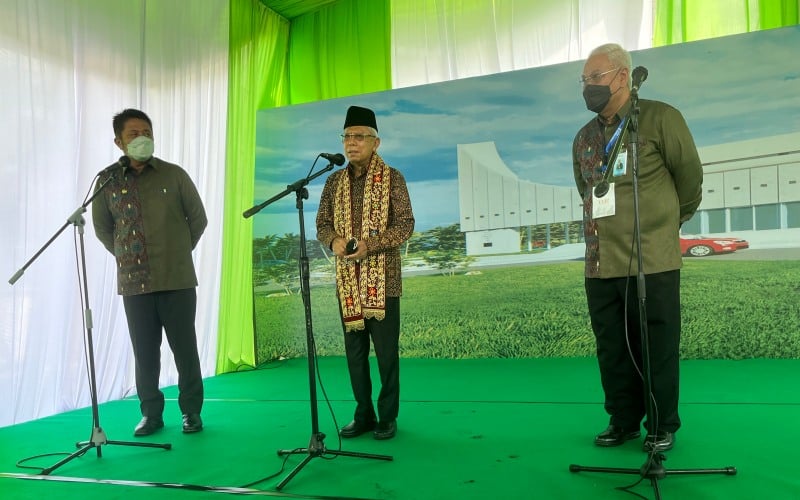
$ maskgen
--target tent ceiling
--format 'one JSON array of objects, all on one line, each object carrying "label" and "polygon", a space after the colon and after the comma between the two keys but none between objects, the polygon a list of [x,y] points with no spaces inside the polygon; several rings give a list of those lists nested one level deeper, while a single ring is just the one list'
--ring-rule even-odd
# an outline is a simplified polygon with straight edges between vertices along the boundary
[{"label": "tent ceiling", "polygon": [[292,19],[301,15],[316,11],[325,6],[336,2],[338,0],[260,0],[261,3],[287,19]]}]

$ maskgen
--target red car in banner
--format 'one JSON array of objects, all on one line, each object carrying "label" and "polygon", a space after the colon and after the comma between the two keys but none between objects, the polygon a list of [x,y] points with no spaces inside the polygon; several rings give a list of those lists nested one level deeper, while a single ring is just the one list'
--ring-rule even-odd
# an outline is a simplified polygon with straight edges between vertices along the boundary
[{"label": "red car in banner", "polygon": [[710,255],[717,253],[729,253],[737,250],[749,248],[749,244],[746,240],[730,237],[714,237],[712,238],[699,235],[680,235],[680,241],[681,253],[685,256],[691,256],[698,257]]}]

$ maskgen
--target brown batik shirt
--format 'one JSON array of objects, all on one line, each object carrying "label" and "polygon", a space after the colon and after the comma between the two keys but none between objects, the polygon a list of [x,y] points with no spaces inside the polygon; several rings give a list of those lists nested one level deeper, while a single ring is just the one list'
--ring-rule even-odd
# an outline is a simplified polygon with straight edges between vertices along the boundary
[{"label": "brown batik shirt", "polygon": [[[402,291],[400,245],[410,237],[413,231],[415,222],[405,179],[399,171],[390,167],[390,193],[388,222],[385,230],[364,240],[370,255],[381,252],[386,254],[386,297],[401,297]],[[337,184],[344,174],[350,176],[352,199],[352,215],[354,235],[361,234],[361,229],[366,171],[360,177],[354,177],[352,165],[348,165],[345,169],[338,170],[329,176],[322,192],[316,220],[317,230],[317,239],[329,248],[336,237],[349,238],[353,235],[339,235],[334,228],[334,202]]]}]

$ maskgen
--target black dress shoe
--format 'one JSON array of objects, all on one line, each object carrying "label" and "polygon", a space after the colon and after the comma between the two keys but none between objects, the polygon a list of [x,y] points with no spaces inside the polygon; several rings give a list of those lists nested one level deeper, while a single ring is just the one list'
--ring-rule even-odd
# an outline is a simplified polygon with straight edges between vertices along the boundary
[{"label": "black dress shoe", "polygon": [[203,428],[203,423],[199,413],[190,413],[188,414],[183,414],[182,420],[183,424],[182,427],[183,433],[193,433],[201,431]]},{"label": "black dress shoe", "polygon": [[155,417],[150,417],[144,416],[135,428],[134,432],[134,436],[147,436],[152,434],[158,430],[164,427],[164,423],[161,416]]},{"label": "black dress shoe", "polygon": [[376,425],[375,421],[362,422],[362,421],[353,420],[348,424],[340,429],[339,435],[344,438],[351,438],[359,436],[374,429]]},{"label": "black dress shoe", "polygon": [[610,447],[622,445],[626,441],[640,437],[640,429],[625,428],[611,424],[602,432],[596,436],[594,441],[597,446],[606,447]]},{"label": "black dress shoe", "polygon": [[643,446],[643,450],[647,452],[655,451],[656,452],[660,452],[667,451],[673,448],[675,440],[674,433],[668,432],[659,432],[655,434],[647,434]]},{"label": "black dress shoe", "polygon": [[383,421],[379,422],[376,428],[373,433],[374,438],[377,440],[384,440],[393,438],[396,434],[397,429],[396,420],[392,420],[387,422]]}]

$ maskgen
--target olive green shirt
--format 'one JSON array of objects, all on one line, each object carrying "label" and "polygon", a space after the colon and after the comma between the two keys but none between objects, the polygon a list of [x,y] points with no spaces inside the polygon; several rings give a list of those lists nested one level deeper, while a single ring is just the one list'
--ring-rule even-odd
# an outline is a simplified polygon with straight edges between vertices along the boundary
[{"label": "olive green shirt", "polygon": [[[679,241],[680,224],[691,218],[701,201],[703,172],[695,143],[684,119],[678,110],[662,102],[639,99],[638,156],[638,196],[644,273],[650,274],[679,269],[682,263]],[[638,275],[638,262],[635,240],[632,167],[633,161],[628,132],[622,138],[626,147],[627,165],[625,174],[617,177],[609,176],[609,181],[615,183],[615,215],[595,219],[592,215],[592,192],[595,185],[602,180],[604,148],[631,107],[630,99],[619,111],[610,124],[605,124],[599,116],[592,119],[576,135],[573,145],[573,170],[577,188],[583,199],[584,211],[584,231],[586,244],[585,275],[590,278],[610,278]]]},{"label": "olive green shirt", "polygon": [[207,217],[197,189],[189,176],[181,167],[153,157],[138,175],[134,169],[120,167],[100,175],[95,190],[110,177],[114,176],[92,203],[92,216],[95,233],[104,246],[116,257],[118,294],[125,296],[161,291],[178,290],[198,286],[191,253],[207,226]]}]

